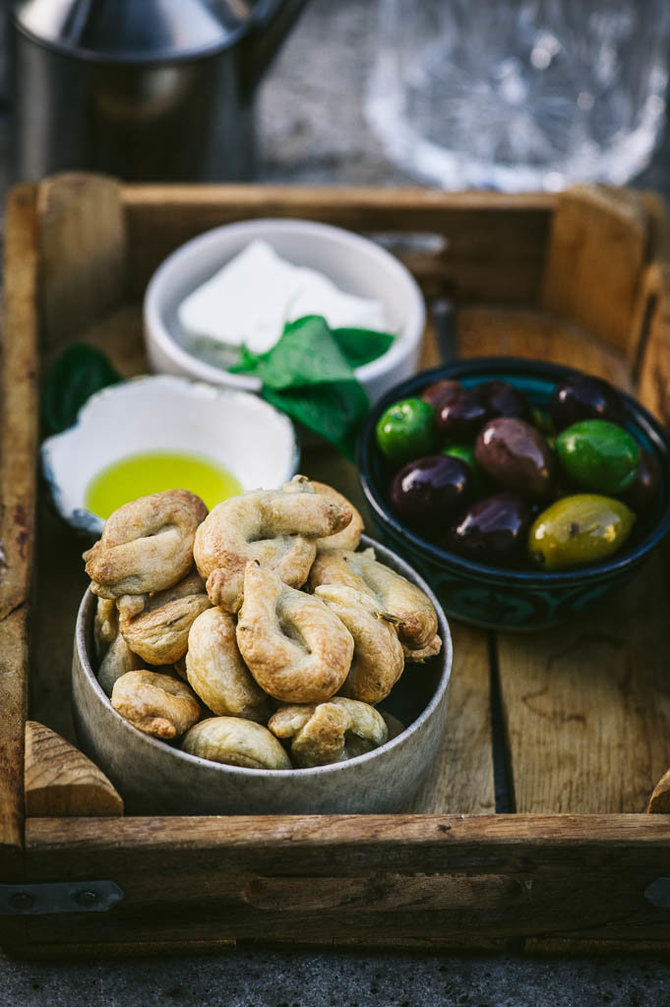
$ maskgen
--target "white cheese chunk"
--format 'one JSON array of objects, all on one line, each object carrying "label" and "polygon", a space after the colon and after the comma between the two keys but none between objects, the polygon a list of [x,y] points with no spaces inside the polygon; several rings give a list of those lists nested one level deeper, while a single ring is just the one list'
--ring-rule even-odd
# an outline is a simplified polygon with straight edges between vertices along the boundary
[{"label": "white cheese chunk", "polygon": [[178,311],[179,322],[186,336],[196,340],[204,338],[226,346],[238,347],[244,344],[254,353],[265,352],[274,346],[281,336],[285,322],[310,314],[323,315],[331,328],[352,327],[386,330],[384,314],[379,302],[344,293],[328,278],[316,270],[295,266],[281,258],[267,242],[255,239],[218,272],[188,296],[180,305]]}]

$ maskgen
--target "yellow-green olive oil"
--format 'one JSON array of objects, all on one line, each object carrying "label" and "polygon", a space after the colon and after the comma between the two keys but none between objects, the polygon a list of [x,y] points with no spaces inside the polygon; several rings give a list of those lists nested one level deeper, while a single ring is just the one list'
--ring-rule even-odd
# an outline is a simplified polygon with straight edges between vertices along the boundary
[{"label": "yellow-green olive oil", "polygon": [[170,489],[187,489],[199,496],[210,509],[223,500],[241,493],[242,487],[236,478],[221,466],[206,458],[173,452],[147,452],[127,456],[113,463],[98,473],[87,487],[85,499],[86,508],[105,520],[119,507],[139,497]]}]

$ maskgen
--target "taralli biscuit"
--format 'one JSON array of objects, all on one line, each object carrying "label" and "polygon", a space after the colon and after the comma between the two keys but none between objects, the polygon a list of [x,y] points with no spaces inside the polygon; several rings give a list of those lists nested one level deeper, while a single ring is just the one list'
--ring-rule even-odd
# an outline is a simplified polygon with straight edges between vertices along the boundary
[{"label": "taralli biscuit", "polygon": [[346,760],[365,753],[385,743],[389,731],[381,714],[369,705],[337,696],[327,702],[315,705],[282,707],[269,719],[268,728],[278,737],[291,740],[291,756],[296,765],[302,767],[318,766]]},{"label": "taralli biscuit", "polygon": [[193,543],[196,530],[207,514],[207,508],[197,496],[185,490],[171,490],[139,498],[117,509],[106,522],[101,538],[93,547],[83,554],[93,593],[108,599],[128,594],[139,595],[171,587],[187,575],[193,564]]},{"label": "taralli biscuit", "polygon": [[352,517],[350,522],[339,532],[317,540],[317,548],[318,552],[337,548],[351,550],[357,550],[364,527],[362,516],[349,500],[330,486],[314,480],[309,480],[303,476],[295,476],[293,480],[282,487],[283,492],[314,492],[322,495],[343,506],[347,506],[351,509]]},{"label": "taralli biscuit", "polygon": [[114,683],[111,699],[112,705],[119,714],[144,733],[168,740],[184,734],[200,718],[202,710],[191,689],[187,684],[178,679],[166,674],[144,670],[127,672]]},{"label": "taralli biscuit", "polygon": [[213,603],[233,614],[239,610],[243,597],[245,569],[249,561],[255,561],[265,568],[275,571],[282,581],[292,587],[299,588],[305,583],[316,554],[316,540],[340,531],[351,521],[352,511],[348,504],[338,502],[305,489],[297,492],[256,491],[226,500],[215,507],[195,535],[194,554],[197,567],[207,584],[207,591]]},{"label": "taralli biscuit", "polygon": [[341,585],[323,585],[315,589],[315,596],[321,598],[346,626],[354,639],[354,654],[350,671],[339,691],[340,695],[372,704],[378,703],[388,696],[404,669],[404,659],[403,648],[398,638],[394,618],[386,615],[372,596]]},{"label": "taralli biscuit", "polygon": [[244,599],[237,626],[237,640],[243,659],[258,684],[271,696],[283,702],[300,703],[318,702],[335,694],[344,682],[350,669],[354,648],[353,638],[344,625],[322,600],[291,588],[284,584],[276,574],[253,563],[248,563],[244,584]]},{"label": "taralli biscuit", "polygon": [[183,739],[182,749],[192,755],[219,763],[253,769],[284,770],[293,768],[291,762],[283,747],[267,728],[248,720],[231,717],[219,717],[203,720],[192,728]]},{"label": "taralli biscuit", "polygon": [[218,608],[211,608],[196,619],[189,633],[186,661],[187,678],[194,691],[213,712],[220,716],[237,716],[254,720],[267,719],[267,696],[257,684],[244,663],[237,644],[235,618]]},{"label": "taralli biscuit", "polygon": [[189,575],[173,587],[154,593],[147,597],[142,612],[129,618],[121,615],[119,625],[120,631],[129,647],[147,663],[158,666],[172,664],[184,657],[187,649],[189,632],[193,623],[199,615],[211,607],[202,578],[193,570]]},{"label": "taralli biscuit", "polygon": [[418,587],[376,560],[374,550],[370,548],[360,552],[354,552],[342,550],[329,550],[318,555],[310,573],[309,583],[312,589],[324,584],[341,584],[372,595],[384,611],[397,618],[398,637],[410,648],[416,650],[427,646],[437,633],[438,625],[437,615],[429,598]]}]

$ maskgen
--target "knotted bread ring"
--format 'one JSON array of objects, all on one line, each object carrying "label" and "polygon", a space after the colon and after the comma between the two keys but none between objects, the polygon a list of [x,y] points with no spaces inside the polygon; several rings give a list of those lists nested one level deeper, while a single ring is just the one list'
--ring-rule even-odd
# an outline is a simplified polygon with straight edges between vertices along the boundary
[{"label": "knotted bread ring", "polygon": [[107,696],[111,696],[114,682],[125,673],[142,667],[142,662],[130,649],[119,632],[119,623],[116,602],[98,597],[94,622],[94,651],[98,662],[97,679]]},{"label": "knotted bread ring", "polygon": [[339,532],[317,540],[317,550],[320,552],[325,550],[338,548],[350,550],[354,550],[358,548],[364,527],[362,516],[349,500],[329,485],[298,475],[282,487],[282,491],[287,493],[302,492],[313,492],[325,496],[339,504],[350,508],[352,515],[350,522]]},{"label": "knotted bread ring", "polygon": [[196,530],[207,514],[207,508],[197,496],[185,490],[170,490],[139,498],[117,509],[107,520],[100,540],[83,555],[86,565],[86,572],[93,582],[90,587],[93,593],[108,599],[117,598],[125,594],[139,595],[171,587],[187,575],[193,563],[193,543]]},{"label": "knotted bread ring", "polygon": [[315,493],[306,487],[295,492],[269,491],[253,491],[224,501],[214,507],[195,535],[194,554],[197,568],[207,583],[207,591],[212,602],[233,614],[237,612],[242,602],[245,569],[248,561],[256,561],[265,568],[274,570],[283,582],[297,589],[305,583],[316,554],[316,540],[340,531],[351,521],[352,513],[349,505]]},{"label": "knotted bread ring", "polygon": [[337,696],[326,702],[315,705],[293,705],[280,708],[270,719],[268,727],[278,738],[291,738],[291,755],[296,766],[305,768],[344,761],[365,753],[385,743],[387,739],[388,730],[382,715],[368,704]]},{"label": "knotted bread ring", "polygon": [[187,684],[169,675],[145,670],[127,672],[115,681],[111,698],[112,706],[127,720],[142,732],[159,738],[170,739],[185,733],[201,717],[201,707]]},{"label": "knotted bread ring", "polygon": [[236,641],[236,627],[234,618],[218,608],[211,608],[198,616],[193,623],[188,638],[188,649],[186,657],[186,670],[188,681],[195,692],[214,713],[220,716],[236,716],[259,721],[266,710],[267,699],[264,692],[256,683],[243,661]]},{"label": "knotted bread ring", "polygon": [[398,619],[397,628],[399,639],[411,650],[421,650],[433,641],[438,629],[437,615],[429,598],[419,588],[391,569],[376,560],[374,550],[370,548],[360,552],[341,550],[329,550],[318,555],[311,570],[309,579],[312,589],[328,584],[340,584],[371,595],[376,599],[382,609]]},{"label": "knotted bread ring", "polygon": [[383,611],[372,596],[345,586],[328,584],[317,587],[314,594],[325,602],[344,624],[354,638],[354,655],[350,671],[339,691],[340,695],[371,704],[378,703],[387,696],[403,672],[405,658],[395,625],[397,620]]},{"label": "knotted bread ring", "polygon": [[192,727],[183,739],[182,749],[192,755],[220,763],[254,769],[284,770],[293,768],[283,747],[265,727],[251,721],[233,717],[218,717],[204,720]]},{"label": "knotted bread ring", "polygon": [[189,630],[198,616],[211,607],[202,578],[193,571],[174,586],[147,596],[141,613],[129,617],[122,611],[119,624],[121,634],[132,651],[148,663],[154,665],[173,664],[185,655],[188,644]]},{"label": "knotted bread ring", "polygon": [[237,640],[242,657],[256,681],[268,694],[281,701],[291,703],[307,703],[323,701],[336,693],[347,677],[353,656],[354,642],[350,632],[322,600],[291,588],[282,582],[277,574],[250,562],[246,569],[244,584],[244,599],[237,626]]}]

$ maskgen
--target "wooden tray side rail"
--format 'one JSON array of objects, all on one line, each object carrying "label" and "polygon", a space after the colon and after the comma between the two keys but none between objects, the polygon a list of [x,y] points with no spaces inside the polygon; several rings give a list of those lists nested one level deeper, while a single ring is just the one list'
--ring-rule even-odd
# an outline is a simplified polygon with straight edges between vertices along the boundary
[{"label": "wooden tray side rail", "polygon": [[[380,816],[217,818],[122,818],[103,781],[95,785],[106,818],[79,817],[84,788],[63,786],[68,774],[40,775],[38,739],[53,751],[54,738],[32,725],[23,857],[21,776],[25,693],[25,631],[18,625],[13,638],[20,651],[5,651],[13,674],[0,676],[10,715],[0,734],[0,809],[13,812],[1,846],[15,857],[6,877],[33,883],[111,879],[123,889],[125,899],[110,912],[26,917],[24,943],[16,931],[2,937],[17,952],[49,955],[221,947],[237,939],[433,947],[529,940],[537,950],[564,941],[670,942],[670,906],[649,893],[657,879],[669,874],[670,819],[642,814],[653,785],[670,764],[670,693],[665,683],[670,637],[663,614],[670,602],[666,558],[659,555],[646,574],[603,611],[542,635],[489,634],[454,623],[455,661],[445,742],[411,815]],[[653,195],[580,188],[558,196],[453,195],[426,191],[318,190],[246,186],[208,187],[123,186],[101,177],[67,175],[13,191],[7,219],[5,337],[3,372],[4,413],[22,426],[14,435],[3,426],[3,489],[23,496],[30,521],[35,498],[31,481],[6,486],[9,458],[37,457],[35,370],[38,309],[44,360],[76,338],[104,347],[125,375],[143,368],[139,299],[152,270],[181,242],[217,224],[257,216],[298,216],[348,227],[392,241],[429,296],[450,296],[455,303],[460,354],[517,354],[573,363],[632,389],[667,423],[670,419],[670,264],[663,211]],[[84,583],[73,539],[47,515],[44,519],[54,569],[41,565],[34,618],[31,716],[71,739],[70,715],[55,702],[67,689],[72,610]],[[14,597],[24,613],[33,535],[29,537],[0,587],[0,600]],[[309,474],[326,478],[334,461],[323,453],[306,456]],[[500,798],[500,763],[493,765],[495,744],[505,746],[507,797]],[[337,483],[345,492],[358,493],[353,469],[341,465]],[[439,359],[429,336],[423,364]],[[21,419],[19,402],[32,403],[31,420]],[[59,745],[69,772],[77,761]],[[48,606],[59,584],[63,598]]]}]

